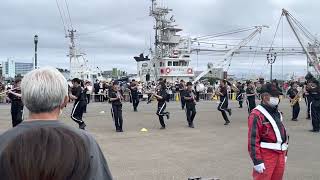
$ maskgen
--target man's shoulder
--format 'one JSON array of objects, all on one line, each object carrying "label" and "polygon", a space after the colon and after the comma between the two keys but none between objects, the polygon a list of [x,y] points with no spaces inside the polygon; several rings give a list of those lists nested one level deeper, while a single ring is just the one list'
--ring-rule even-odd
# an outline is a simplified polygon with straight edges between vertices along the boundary
[{"label": "man's shoulder", "polygon": [[263,119],[264,117],[263,113],[256,108],[252,110],[249,116],[249,117]]}]

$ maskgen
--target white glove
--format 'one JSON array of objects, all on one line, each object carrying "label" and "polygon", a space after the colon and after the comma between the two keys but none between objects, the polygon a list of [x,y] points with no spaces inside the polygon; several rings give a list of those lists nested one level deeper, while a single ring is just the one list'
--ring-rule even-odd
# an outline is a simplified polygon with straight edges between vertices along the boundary
[{"label": "white glove", "polygon": [[254,166],[254,170],[259,173],[262,174],[266,168],[265,167],[264,163],[261,163],[261,164]]}]

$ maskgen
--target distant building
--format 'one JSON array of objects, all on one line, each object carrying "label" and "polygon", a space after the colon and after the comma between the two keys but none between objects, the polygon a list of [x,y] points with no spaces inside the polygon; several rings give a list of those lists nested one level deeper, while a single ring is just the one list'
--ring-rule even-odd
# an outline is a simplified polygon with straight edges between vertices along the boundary
[{"label": "distant building", "polygon": [[34,66],[33,63],[29,63],[17,62],[16,63],[14,59],[7,59],[7,61],[3,62],[2,65],[2,76],[5,78],[13,78],[18,75],[24,76],[24,75],[33,70]]},{"label": "distant building", "polygon": [[24,75],[33,70],[34,65],[32,64],[34,63],[26,63],[16,62],[15,65],[15,74],[18,75],[19,75],[19,74],[23,76]]},{"label": "distant building", "polygon": [[127,76],[127,72],[120,70],[116,68],[111,69],[113,70],[104,71],[102,72],[102,76],[107,79],[109,78],[114,79],[119,79],[123,77]]}]

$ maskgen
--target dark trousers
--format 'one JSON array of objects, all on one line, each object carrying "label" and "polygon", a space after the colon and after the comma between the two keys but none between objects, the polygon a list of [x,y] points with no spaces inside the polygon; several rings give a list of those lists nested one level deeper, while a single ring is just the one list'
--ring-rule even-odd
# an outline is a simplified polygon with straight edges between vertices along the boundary
[{"label": "dark trousers", "polygon": [[91,95],[90,94],[86,94],[86,103],[84,107],[84,113],[88,112],[87,111],[87,104],[91,103],[90,102]]},{"label": "dark trousers", "polygon": [[228,101],[227,97],[224,97],[224,98],[219,101],[221,101],[219,105],[218,104],[218,109],[221,113],[225,122],[230,122],[226,113],[227,112],[231,110],[229,109],[228,108]]},{"label": "dark trousers", "polygon": [[248,99],[247,102],[248,110],[248,114],[250,114],[252,110],[256,107],[256,103],[254,99]]},{"label": "dark trousers", "polygon": [[91,99],[91,94],[86,94],[87,104],[89,104]]},{"label": "dark trousers", "polygon": [[180,100],[182,109],[184,109],[186,104],[186,103],[182,95],[180,93]]},{"label": "dark trousers", "polygon": [[84,111],[84,109],[86,105],[86,101],[79,101],[75,103],[73,109],[72,108],[71,118],[72,120],[79,124],[79,126],[83,124],[85,122],[82,119]]},{"label": "dark trousers", "polygon": [[196,92],[196,102],[199,102],[200,100],[200,92]]},{"label": "dark trousers", "polygon": [[14,127],[21,123],[22,121],[23,110],[23,106],[21,101],[12,101],[11,106],[11,110],[12,122],[12,126]]},{"label": "dark trousers", "polygon": [[139,104],[139,97],[137,96],[135,97],[134,95],[132,98],[132,102],[134,110],[136,111]]},{"label": "dark trousers", "polygon": [[158,115],[159,119],[159,121],[162,127],[166,127],[164,120],[164,119],[163,115],[164,116],[168,113],[166,112],[165,111],[166,107],[166,103],[164,102],[158,102],[158,106],[156,114]]},{"label": "dark trousers", "polygon": [[298,101],[292,108],[292,119],[297,119],[300,111],[300,106]]},{"label": "dark trousers", "polygon": [[194,119],[196,114],[196,109],[195,105],[189,105],[187,104],[186,108],[186,112],[187,120],[189,125],[193,124]]},{"label": "dark trousers", "polygon": [[94,96],[95,102],[100,102],[100,97],[99,92],[95,92]]},{"label": "dark trousers", "polygon": [[239,107],[242,108],[243,106],[243,98],[242,94],[237,94],[237,100],[239,103]]},{"label": "dark trousers", "polygon": [[123,122],[122,109],[122,105],[112,105],[111,113],[115,124],[116,130],[122,130]]},{"label": "dark trousers", "polygon": [[305,96],[305,100],[307,107],[307,118],[310,119],[310,105],[312,101],[312,100],[311,96],[307,95],[309,96]]},{"label": "dark trousers", "polygon": [[310,103],[310,111],[312,123],[313,129],[315,131],[319,131],[320,129],[320,100],[315,100]]}]

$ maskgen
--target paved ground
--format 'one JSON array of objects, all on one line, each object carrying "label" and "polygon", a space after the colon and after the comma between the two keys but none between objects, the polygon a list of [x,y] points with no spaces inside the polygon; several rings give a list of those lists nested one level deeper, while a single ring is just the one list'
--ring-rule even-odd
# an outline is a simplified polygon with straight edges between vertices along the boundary
[{"label": "paved ground", "polygon": [[[219,112],[216,110],[217,106],[216,102],[213,101],[209,102],[201,102],[197,104],[198,113],[195,120],[196,129],[187,129],[184,111],[180,110],[178,103],[174,102],[170,102],[167,109],[171,112],[172,116],[168,123],[166,130],[159,130],[160,125],[155,115],[156,103],[148,104],[142,102],[139,108],[140,112],[136,113],[132,112],[132,108],[128,103],[124,105],[124,128],[125,132],[121,134],[115,133],[112,120],[110,114],[110,105],[97,103],[90,104],[85,119],[88,126],[87,130],[93,134],[99,143],[108,161],[112,173],[115,179],[120,180],[184,180],[191,176],[214,177],[218,177],[222,180],[247,180],[251,179],[251,170],[252,166],[247,151],[247,116],[246,109],[238,109],[236,103],[230,103],[233,110],[232,122],[230,126],[226,127]],[[285,180],[320,180],[320,143],[319,145],[320,134],[314,134],[307,132],[311,127],[311,122],[305,119],[305,104],[301,103],[302,109],[299,122],[289,121],[291,115],[288,103],[283,101],[281,109],[285,114],[285,122],[290,134],[290,147]],[[10,126],[9,105],[0,105],[0,133],[11,127]],[[72,126],[76,126],[69,117],[71,105],[68,106],[62,118],[64,122]],[[146,128],[150,131],[146,133],[139,132],[141,128]],[[105,110],[105,114],[99,113]]]}]

